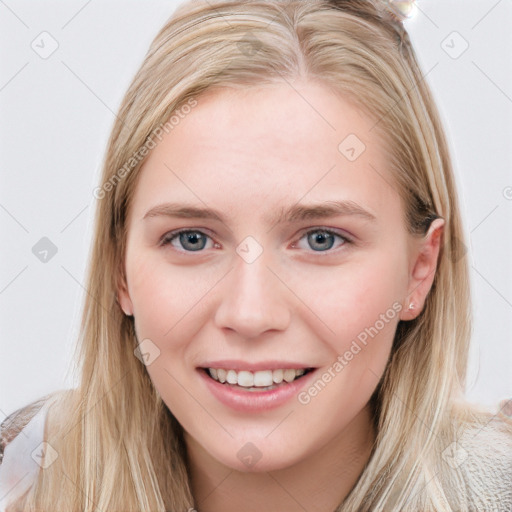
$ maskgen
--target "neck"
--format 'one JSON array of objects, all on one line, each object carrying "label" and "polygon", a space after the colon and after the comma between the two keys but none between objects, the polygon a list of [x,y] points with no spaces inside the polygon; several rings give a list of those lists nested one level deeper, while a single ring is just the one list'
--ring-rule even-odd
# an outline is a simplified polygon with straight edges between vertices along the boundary
[{"label": "neck", "polygon": [[195,500],[197,512],[228,512],[272,510],[283,512],[322,512],[335,510],[343,501],[356,483],[369,459],[375,438],[369,405],[359,413],[343,431],[312,455],[287,468],[266,472],[241,472],[225,466],[211,456],[193,439],[185,434],[192,492]]}]

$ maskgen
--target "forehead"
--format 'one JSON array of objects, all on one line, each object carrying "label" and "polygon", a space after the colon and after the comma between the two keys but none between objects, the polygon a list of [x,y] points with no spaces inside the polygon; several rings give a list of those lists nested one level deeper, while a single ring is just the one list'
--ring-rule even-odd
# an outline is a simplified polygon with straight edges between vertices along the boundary
[{"label": "forehead", "polygon": [[348,101],[325,86],[317,83],[284,83],[238,89],[226,88],[209,90],[197,97],[197,103],[151,151],[141,170],[133,207],[139,210],[150,201],[154,204],[179,198],[215,205],[216,209],[235,211],[244,206],[270,218],[263,206],[275,210],[282,209],[283,202],[296,202],[306,197],[311,201],[346,199],[367,203],[369,209],[383,207],[386,201],[398,200],[383,149],[383,143],[373,128],[375,121]]}]

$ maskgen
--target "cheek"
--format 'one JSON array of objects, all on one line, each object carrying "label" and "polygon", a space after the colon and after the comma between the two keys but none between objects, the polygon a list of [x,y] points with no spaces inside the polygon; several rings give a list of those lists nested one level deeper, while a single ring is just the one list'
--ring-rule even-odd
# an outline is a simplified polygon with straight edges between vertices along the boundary
[{"label": "cheek", "polygon": [[156,258],[149,252],[132,260],[129,272],[130,293],[134,307],[135,327],[139,342],[150,340],[149,346],[156,355],[146,369],[155,387],[168,407],[181,418],[186,417],[192,411],[196,412],[194,403],[182,389],[189,389],[191,376],[187,363],[190,350],[189,343],[196,335],[201,326],[208,289],[212,287],[211,277],[191,267],[181,267],[173,266],[160,257]]},{"label": "cheek", "polygon": [[134,308],[134,314],[138,328],[138,333],[147,337],[159,339],[172,337],[175,330],[191,322],[182,322],[182,319],[188,319],[200,313],[202,299],[213,285],[212,276],[191,267],[179,267],[171,265],[161,257],[154,257],[150,254],[145,257],[140,257],[133,261],[131,268],[130,294]]},{"label": "cheek", "polygon": [[172,283],[169,275],[162,268],[147,261],[146,262],[134,265],[130,285],[130,293],[132,300],[137,328],[140,337],[158,338],[171,328],[174,316],[171,312],[175,311],[178,315],[179,302],[176,293],[169,293],[172,289]]},{"label": "cheek", "polygon": [[360,352],[359,360],[380,360],[387,358],[399,318],[405,280],[403,261],[400,255],[387,254],[383,252],[345,266],[325,268],[319,268],[307,277],[297,277],[297,289],[301,288],[303,296],[308,297],[307,305],[316,315],[309,315],[311,324],[310,329],[323,339],[337,355],[343,355],[347,350],[358,351],[356,344],[363,348]]},{"label": "cheek", "polygon": [[392,259],[377,261],[351,266],[350,270],[340,268],[314,280],[316,292],[312,309],[319,312],[322,321],[311,318],[310,329],[318,333],[331,355],[328,362],[320,371],[317,380],[297,396],[299,403],[304,404],[311,413],[306,421],[314,428],[318,426],[313,411],[328,410],[335,412],[326,419],[323,428],[339,429],[339,418],[349,418],[355,415],[368,400],[378,384],[388,361],[402,306],[400,301],[402,287],[401,266],[394,267]]}]

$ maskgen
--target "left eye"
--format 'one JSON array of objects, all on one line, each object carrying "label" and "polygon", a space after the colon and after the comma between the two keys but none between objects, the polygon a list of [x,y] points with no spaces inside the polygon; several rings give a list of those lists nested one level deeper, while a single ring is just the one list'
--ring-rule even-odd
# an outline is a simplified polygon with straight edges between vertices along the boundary
[{"label": "left eye", "polygon": [[334,244],[335,237],[337,237],[343,242],[339,245],[345,245],[346,243],[350,243],[350,240],[344,236],[340,234],[330,230],[317,228],[307,232],[302,236],[300,240],[307,237],[307,241],[311,248],[316,252],[325,252],[332,248]]}]

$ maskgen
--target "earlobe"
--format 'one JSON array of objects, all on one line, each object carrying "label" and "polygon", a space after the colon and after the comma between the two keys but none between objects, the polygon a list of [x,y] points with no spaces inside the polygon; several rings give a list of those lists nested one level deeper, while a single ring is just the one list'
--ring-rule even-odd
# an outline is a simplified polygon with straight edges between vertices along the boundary
[{"label": "earlobe", "polygon": [[117,300],[119,304],[125,315],[129,316],[133,316],[133,306],[127,287],[126,281],[123,275],[120,280],[120,283],[118,287]]},{"label": "earlobe", "polygon": [[121,308],[126,316],[133,316],[133,310],[130,299],[123,295],[123,294],[119,293],[118,296],[118,301],[121,307]]},{"label": "earlobe", "polygon": [[423,309],[426,298],[431,288],[437,269],[439,253],[442,243],[442,237],[445,221],[441,217],[432,222],[426,235],[419,243],[413,255],[413,262],[405,305],[402,311],[401,320],[412,320],[418,316]]}]

